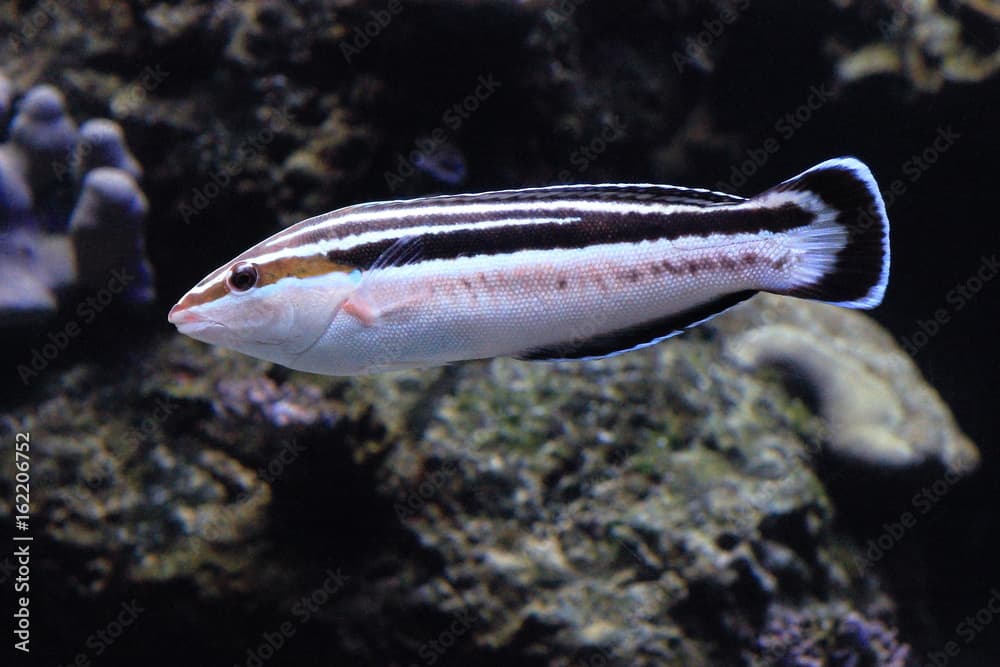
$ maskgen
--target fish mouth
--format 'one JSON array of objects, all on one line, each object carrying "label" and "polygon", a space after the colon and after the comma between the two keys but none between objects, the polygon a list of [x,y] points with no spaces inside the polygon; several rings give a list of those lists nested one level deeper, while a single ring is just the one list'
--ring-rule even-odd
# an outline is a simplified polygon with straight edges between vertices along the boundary
[{"label": "fish mouth", "polygon": [[168,321],[176,326],[180,333],[196,338],[201,338],[203,333],[214,329],[219,330],[225,330],[224,325],[216,321],[205,318],[178,303],[178,304],[172,307],[168,314]]}]

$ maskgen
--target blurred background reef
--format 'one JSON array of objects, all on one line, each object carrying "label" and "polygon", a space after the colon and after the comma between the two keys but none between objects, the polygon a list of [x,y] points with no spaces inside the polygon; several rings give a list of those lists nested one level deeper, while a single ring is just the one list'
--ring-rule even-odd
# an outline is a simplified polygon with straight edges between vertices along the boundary
[{"label": "blurred background reef", "polygon": [[[628,2],[503,0],[0,2],[0,313],[5,378],[0,414],[4,452],[17,431],[31,430],[33,449],[33,655],[39,664],[70,664],[80,656],[107,664],[195,664],[920,666],[953,643],[948,665],[983,665],[1000,655],[1000,632],[975,633],[967,643],[958,625],[988,602],[996,587],[995,434],[996,316],[995,202],[1000,4],[986,0],[753,2],[746,0]],[[663,182],[752,194],[839,153],[869,161],[885,191],[893,228],[893,272],[885,305],[871,316],[788,299],[758,297],[708,326],[648,350],[596,363],[535,364],[503,360],[350,380],[299,374],[190,341],[165,324],[168,306],[208,271],[288,223],[341,206],[369,200],[569,182]],[[3,464],[0,519],[11,515],[12,469]],[[132,619],[111,642],[92,639],[125,610]]]}]

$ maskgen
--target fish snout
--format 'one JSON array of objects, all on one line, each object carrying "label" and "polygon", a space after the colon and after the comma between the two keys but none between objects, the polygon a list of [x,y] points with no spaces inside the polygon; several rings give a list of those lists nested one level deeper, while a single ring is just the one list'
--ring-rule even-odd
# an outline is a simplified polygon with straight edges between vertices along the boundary
[{"label": "fish snout", "polygon": [[202,319],[187,306],[183,302],[183,300],[172,307],[168,314],[168,321],[174,325],[189,324],[197,322]]}]

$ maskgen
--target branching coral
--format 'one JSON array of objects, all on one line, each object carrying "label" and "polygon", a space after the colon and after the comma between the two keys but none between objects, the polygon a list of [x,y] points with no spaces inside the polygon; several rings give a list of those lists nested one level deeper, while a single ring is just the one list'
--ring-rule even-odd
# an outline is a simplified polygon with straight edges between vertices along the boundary
[{"label": "branching coral", "polygon": [[[117,275],[127,301],[145,304],[153,299],[152,272],[144,253],[143,226],[148,204],[137,182],[143,172],[126,146],[122,130],[115,122],[101,119],[90,120],[78,128],[67,112],[63,95],[53,86],[41,85],[31,89],[22,97],[9,127],[9,139],[0,146],[0,326],[45,318],[58,309],[59,295],[74,287],[100,288]],[[0,119],[12,109],[13,86],[0,74]]]}]

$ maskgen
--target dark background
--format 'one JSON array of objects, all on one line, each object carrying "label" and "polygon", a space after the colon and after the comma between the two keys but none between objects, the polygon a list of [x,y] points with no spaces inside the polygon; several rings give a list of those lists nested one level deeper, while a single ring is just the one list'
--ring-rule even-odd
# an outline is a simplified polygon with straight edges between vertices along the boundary
[{"label": "dark background", "polygon": [[[675,12],[663,3],[598,3],[580,3],[559,30],[546,31],[550,45],[525,44],[536,33],[540,15],[471,3],[465,10],[430,4],[411,6],[349,66],[332,41],[316,46],[310,58],[289,64],[278,18],[257,53],[264,65],[319,86],[342,87],[345,80],[370,78],[379,82],[369,100],[362,82],[349,87],[355,111],[368,113],[384,140],[334,158],[356,166],[340,186],[324,192],[326,208],[389,197],[536,185],[554,180],[576,147],[600,130],[604,112],[619,113],[628,129],[577,181],[660,182],[709,188],[731,177],[731,168],[776,132],[775,123],[806,100],[811,87],[825,85],[837,92],[745,182],[738,194],[750,195],[829,157],[854,154],[868,163],[884,188],[902,178],[907,190],[891,206],[893,266],[885,303],[871,314],[898,338],[909,337],[940,308],[948,308],[952,319],[913,357],[984,456],[979,472],[955,485],[879,563],[879,570],[900,603],[901,629],[921,660],[954,637],[957,624],[981,607],[1000,583],[997,549],[1000,519],[996,497],[1000,470],[995,434],[1000,428],[996,383],[1000,373],[1000,349],[997,345],[1000,281],[992,280],[959,312],[952,311],[946,295],[975,274],[983,258],[1000,252],[996,191],[1000,76],[979,84],[953,83],[936,92],[918,92],[902,77],[880,76],[849,85],[837,85],[829,34],[860,44],[879,37],[871,2],[844,13],[825,3],[754,3],[708,50],[715,63],[711,72],[693,65],[676,78],[672,57],[717,9],[707,4],[677,25]],[[177,143],[191,145],[190,137],[125,126],[130,144],[147,169],[146,191],[151,203],[149,246],[158,277],[159,303],[143,315],[130,315],[130,340],[121,340],[118,324],[108,321],[85,334],[85,343],[59,362],[70,366],[80,356],[117,356],[151,338],[174,335],[164,316],[173,301],[210,269],[277,229],[279,214],[305,185],[284,183],[285,190],[225,194],[192,226],[181,223],[176,205],[187,196],[186,165],[176,165]],[[407,180],[400,192],[389,192],[383,175],[418,136],[440,124],[440,112],[468,93],[477,76],[492,71],[503,84],[499,92],[464,124],[456,137],[467,163],[468,179],[459,186],[449,186],[422,175]],[[189,44],[153,47],[145,61],[112,55],[92,56],[91,65],[133,74],[152,61],[187,76],[173,76],[157,94],[174,96],[219,85],[234,96],[218,114],[224,123],[254,123],[241,109],[240,89],[226,81],[245,74],[219,58],[224,44],[208,35],[195,35]],[[942,476],[936,469],[898,475],[858,470],[831,485],[842,524],[859,543],[875,537],[913,505],[913,495]],[[675,160],[660,134],[699,125],[691,119],[700,107],[711,111],[714,141],[702,141]],[[914,183],[903,170],[908,160],[931,144],[940,127],[950,128],[961,137]],[[985,665],[1000,657],[1000,625],[989,627],[949,665]],[[591,78],[572,76],[561,89],[548,87],[538,69],[545,53],[578,62]],[[106,112],[85,96],[70,97],[71,106],[98,115]],[[559,118],[575,113],[585,129],[563,131]],[[972,35],[970,41],[995,50],[997,35]],[[12,358],[22,357],[23,339],[6,342]],[[123,641],[144,641],[138,633]],[[140,24],[136,44],[144,44]]]}]

